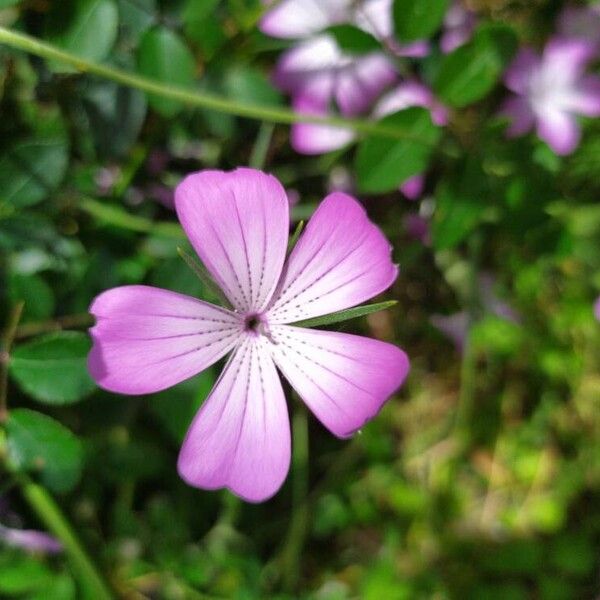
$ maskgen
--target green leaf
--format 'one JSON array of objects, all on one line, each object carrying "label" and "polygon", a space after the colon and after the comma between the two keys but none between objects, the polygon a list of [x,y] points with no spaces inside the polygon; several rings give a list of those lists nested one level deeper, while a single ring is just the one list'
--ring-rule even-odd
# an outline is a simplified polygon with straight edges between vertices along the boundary
[{"label": "green leaf", "polygon": [[23,0],[0,0],[0,9],[2,9],[10,7],[16,5]]},{"label": "green leaf", "polygon": [[55,574],[43,563],[34,558],[21,553],[14,553],[3,552],[0,556],[0,593],[12,596],[19,596],[37,591],[50,585]]},{"label": "green leaf", "polygon": [[289,255],[294,248],[305,226],[305,220],[300,220],[297,225],[293,233],[288,242],[288,246],[287,251]]},{"label": "green leaf", "polygon": [[429,112],[422,108],[410,108],[386,117],[379,122],[383,125],[406,132],[406,139],[396,140],[375,135],[369,136],[359,145],[355,161],[359,190],[365,193],[384,193],[394,190],[409,178],[424,171],[427,167],[429,159],[442,133],[432,122]]},{"label": "green leaf", "polygon": [[81,442],[74,434],[52,418],[28,409],[15,409],[10,411],[6,426],[8,442],[8,456],[14,467],[20,470],[38,472],[44,484],[56,492],[66,492],[73,488],[79,480],[82,468],[83,448]]},{"label": "green leaf", "polygon": [[267,106],[276,106],[282,104],[282,97],[278,90],[275,89],[263,72],[246,65],[238,65],[228,70],[225,74],[223,83],[226,94],[233,99],[251,104]]},{"label": "green leaf", "polygon": [[24,275],[17,273],[11,273],[9,278],[8,293],[13,305],[22,300],[25,303],[23,316],[20,321],[38,321],[50,318],[54,310],[55,303],[52,288],[39,275]]},{"label": "green leaf", "polygon": [[441,182],[435,193],[436,204],[432,222],[431,233],[433,245],[436,250],[441,250],[453,248],[465,239],[477,226],[481,221],[484,213],[490,209],[491,204],[490,200],[492,195],[488,183],[488,178],[477,161],[473,159],[459,163],[455,169],[457,175],[452,179],[447,179]]},{"label": "green leaf", "polygon": [[434,88],[441,100],[454,107],[462,107],[472,103],[484,97],[495,85],[514,53],[517,43],[515,34],[509,27],[497,24],[491,25],[487,24],[480,27],[472,41],[444,57],[437,76],[434,82]]},{"label": "green leaf", "polygon": [[24,391],[39,401],[51,404],[66,404],[79,401],[95,389],[95,385],[87,370],[87,355],[92,345],[87,335],[77,332],[60,332],[44,336],[18,347],[12,352],[9,366],[11,375]]},{"label": "green leaf", "polygon": [[131,41],[136,43],[141,35],[148,29],[155,24],[159,15],[156,0],[122,0],[118,0],[118,8],[120,20],[119,24]]},{"label": "green leaf", "polygon": [[397,304],[396,300],[364,305],[340,311],[326,315],[320,316],[293,323],[290,325],[301,327],[314,327],[336,323],[356,318],[387,309]]},{"label": "green leaf", "polygon": [[[114,0],[64,0],[53,4],[53,9],[48,20],[47,39],[52,43],[83,58],[99,62],[108,56],[116,40],[119,22],[119,18],[117,6]],[[73,71],[58,63],[51,63],[52,69],[60,71]]]},{"label": "green leaf", "polygon": [[68,143],[61,135],[47,138],[39,137],[29,139],[15,144],[0,157],[0,203],[4,202],[17,207],[31,206],[43,200],[55,190],[62,181],[68,167]]},{"label": "green leaf", "polygon": [[[139,73],[162,84],[191,87],[194,82],[195,74],[195,62],[194,57],[189,49],[178,35],[172,31],[163,27],[155,27],[145,32],[140,43],[137,56]],[[155,95],[149,94],[148,99],[151,106],[164,117],[174,117],[184,106],[178,102]]]},{"label": "green leaf", "polygon": [[436,250],[453,248],[465,239],[470,232],[474,230],[480,220],[482,214],[486,207],[484,199],[460,194],[444,181],[439,187],[436,194],[436,207],[431,230],[433,245]]},{"label": "green leaf", "polygon": [[352,54],[363,54],[381,49],[381,45],[375,37],[363,30],[348,24],[330,26],[326,31],[334,37],[338,45],[345,53]]},{"label": "green leaf", "polygon": [[395,0],[393,7],[393,16],[396,35],[401,42],[411,42],[428,38],[435,33],[442,23],[448,7],[449,0]]},{"label": "green leaf", "polygon": [[207,61],[211,59],[219,49],[228,39],[218,13],[218,6],[221,0],[187,0],[182,12],[181,18],[183,22],[185,37],[193,43],[197,44],[203,55]]},{"label": "green leaf", "polygon": [[145,94],[137,90],[118,85],[112,82],[97,80],[85,83],[85,90],[82,96],[82,103],[89,120],[89,135],[93,140],[98,154],[102,157],[126,157],[138,138],[147,113],[147,104]]}]

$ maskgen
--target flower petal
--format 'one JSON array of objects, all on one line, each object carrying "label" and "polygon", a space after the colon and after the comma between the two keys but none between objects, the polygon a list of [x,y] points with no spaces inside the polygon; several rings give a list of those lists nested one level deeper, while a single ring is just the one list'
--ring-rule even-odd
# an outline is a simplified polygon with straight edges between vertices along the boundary
[{"label": "flower petal", "polygon": [[535,116],[531,108],[529,103],[525,98],[517,96],[512,96],[505,101],[501,109],[500,114],[507,117],[512,121],[506,132],[507,137],[515,137],[523,135],[533,128],[535,121]]},{"label": "flower petal", "polygon": [[273,303],[266,313],[269,323],[289,323],[351,307],[371,298],[389,287],[396,278],[398,270],[391,260],[391,246],[382,233],[368,218],[366,212],[360,203],[353,198],[341,192],[334,192],[325,198],[311,219],[288,260],[281,283],[275,293]]},{"label": "flower petal", "polygon": [[404,196],[410,200],[417,200],[422,195],[425,185],[425,179],[424,175],[420,174],[411,177],[400,185],[400,190],[404,195]]},{"label": "flower petal", "polygon": [[187,296],[156,288],[136,285],[115,288],[98,295],[89,310],[97,319],[96,325],[90,330],[94,343],[88,359],[88,365],[91,375],[101,387],[111,391],[128,394],[142,394],[155,392],[167,388],[200,372],[221,358],[235,346],[241,334],[242,327],[239,319],[231,312]]},{"label": "flower petal", "polygon": [[[341,148],[355,139],[355,133],[350,129],[312,123],[297,123],[291,129],[291,145],[297,152],[310,155],[326,153]],[[299,113],[322,116],[328,116],[327,110],[311,98],[299,97],[293,103],[294,109]]]},{"label": "flower petal", "polygon": [[590,75],[583,78],[580,82],[576,91],[571,96],[568,103],[568,107],[570,111],[584,115],[588,117],[596,117],[600,116],[600,77],[594,75]]},{"label": "flower petal", "polygon": [[261,339],[249,336],[231,357],[213,390],[196,416],[185,438],[178,460],[179,475],[190,485],[206,489],[227,488],[247,501],[258,502],[268,499],[281,487],[289,468],[290,456],[290,433],[287,407],[281,384],[273,362]]},{"label": "flower petal", "polygon": [[260,23],[260,29],[267,35],[280,38],[304,38],[320,31],[332,25],[343,22],[347,16],[348,0],[329,0],[325,2],[318,0],[282,0],[264,15]]},{"label": "flower petal", "polygon": [[284,189],[274,177],[253,169],[241,168],[231,172],[215,171],[204,171],[188,176],[176,189],[175,202],[178,215],[186,234],[206,267],[221,287],[235,308],[244,311],[261,311],[270,299],[280,276],[286,252],[289,229],[289,203]]},{"label": "flower petal", "polygon": [[509,89],[518,94],[526,94],[533,72],[539,68],[541,62],[540,58],[532,48],[524,47],[519,52],[504,74],[504,83]]},{"label": "flower petal", "polygon": [[366,422],[378,413],[384,403],[403,382],[409,372],[409,363],[406,354],[394,345],[364,337],[341,333],[278,325],[272,327],[271,333],[275,343],[270,346],[273,358],[281,371],[318,419],[337,437],[348,437],[363,426]]},{"label": "flower petal", "polygon": [[417,81],[406,81],[400,84],[380,98],[374,109],[373,114],[378,118],[415,106],[424,107],[431,111],[432,120],[434,124],[442,126],[447,124],[448,118],[448,112],[446,108],[436,100],[432,92],[428,87]]},{"label": "flower petal", "polygon": [[277,64],[274,75],[274,81],[276,85],[286,92],[297,95],[309,96],[322,102],[327,102],[331,99],[337,71],[351,60],[343,54],[334,37],[328,34],[323,34],[304,41],[283,53]]},{"label": "flower petal", "polygon": [[550,40],[544,48],[543,57],[544,68],[549,70],[553,73],[555,81],[572,81],[578,78],[584,70],[588,63],[593,59],[595,52],[595,48],[594,44],[584,39],[566,38],[555,37]]},{"label": "flower petal", "polygon": [[337,104],[343,116],[355,116],[367,110],[385,88],[397,79],[397,72],[395,66],[383,53],[374,52],[363,56],[356,57],[343,69],[339,70],[335,83],[335,95]]},{"label": "flower petal", "polygon": [[547,142],[557,155],[567,155],[574,151],[578,144],[580,139],[580,130],[575,117],[564,112],[554,109],[546,109],[542,115],[538,115],[537,131],[540,138]]}]

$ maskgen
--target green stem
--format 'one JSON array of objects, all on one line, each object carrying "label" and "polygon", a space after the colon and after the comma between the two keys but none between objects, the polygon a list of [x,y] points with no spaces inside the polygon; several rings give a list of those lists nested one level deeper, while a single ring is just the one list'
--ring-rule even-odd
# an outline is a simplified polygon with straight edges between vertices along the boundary
[{"label": "green stem", "polygon": [[101,221],[114,226],[136,232],[143,233],[150,233],[180,240],[186,239],[185,235],[180,225],[176,223],[164,222],[155,222],[144,217],[129,214],[119,206],[105,202],[100,202],[91,198],[82,198],[78,206],[80,209]]},{"label": "green stem", "polygon": [[459,436],[459,440],[463,449],[467,447],[470,441],[470,425],[475,399],[477,367],[477,357],[471,339],[471,330],[478,317],[480,306],[479,280],[478,271],[479,259],[482,241],[480,236],[474,233],[468,243],[469,261],[469,272],[467,306],[467,315],[468,313],[466,336],[461,365],[461,384],[455,425],[455,429]]},{"label": "green stem", "polygon": [[24,306],[24,302],[20,301],[15,305],[9,317],[5,332],[0,343],[0,423],[6,420],[7,414],[8,370],[10,356],[10,352],[17,330],[18,324],[20,320]]},{"label": "green stem", "polygon": [[306,537],[309,518],[309,506],[307,501],[308,491],[308,462],[309,454],[308,431],[308,422],[306,409],[301,403],[297,403],[292,422],[293,442],[292,479],[292,492],[293,500],[292,515],[285,544],[282,553],[282,564],[283,586],[285,591],[292,593],[297,589],[300,573],[301,556]]},{"label": "green stem", "polygon": [[18,327],[16,331],[15,339],[21,339],[47,333],[75,328],[86,328],[92,325],[94,321],[93,317],[86,312],[81,314],[61,316],[51,320],[31,323],[26,323]]},{"label": "green stem", "polygon": [[111,600],[114,596],[98,572],[83,548],[75,533],[54,500],[46,490],[23,474],[17,474],[17,479],[24,497],[46,527],[51,532],[60,540],[77,574],[85,592],[84,597],[93,600]]},{"label": "green stem", "polygon": [[163,84],[127,71],[87,60],[23,33],[0,27],[0,43],[29,53],[48,60],[56,61],[69,66],[82,73],[89,73],[141,91],[177,101],[187,105],[273,123],[290,124],[302,122],[349,128],[359,133],[372,134],[395,139],[412,140],[421,144],[432,144],[395,127],[381,125],[373,121],[343,118],[334,116],[324,117],[300,113],[284,108],[263,106],[241,102],[218,96],[167,84]]},{"label": "green stem", "polygon": [[249,166],[256,169],[263,169],[265,165],[275,125],[271,123],[262,123],[259,129],[258,135],[253,147],[249,162]]}]

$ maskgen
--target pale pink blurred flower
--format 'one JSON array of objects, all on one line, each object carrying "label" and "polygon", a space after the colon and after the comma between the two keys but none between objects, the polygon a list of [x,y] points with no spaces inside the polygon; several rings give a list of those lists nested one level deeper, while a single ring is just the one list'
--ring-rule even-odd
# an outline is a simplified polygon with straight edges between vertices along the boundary
[{"label": "pale pink blurred flower", "polygon": [[449,53],[468,42],[471,38],[477,22],[476,14],[469,10],[459,1],[454,1],[448,10],[444,19],[443,30],[440,40],[440,47],[443,53]]},{"label": "pale pink blurred flower", "polygon": [[600,297],[599,297],[596,302],[594,306],[594,314],[596,318],[596,319],[600,321]]},{"label": "pale pink blurred flower", "polygon": [[0,541],[10,546],[23,549],[29,552],[55,554],[61,552],[63,548],[61,543],[57,539],[42,531],[11,528],[0,525]]},{"label": "pale pink blurred flower", "polygon": [[[390,114],[412,107],[422,107],[430,110],[432,121],[439,126],[445,126],[448,121],[448,110],[435,97],[433,93],[427,86],[415,80],[410,80],[401,83],[381,97],[375,105],[371,115],[375,119],[380,119]],[[292,126],[291,135],[291,145],[298,153],[313,155],[332,151],[341,148],[355,140],[355,134],[351,129],[331,126],[326,126],[310,123],[299,123]],[[424,176],[420,174],[409,179],[400,186],[402,193],[408,198],[412,200],[418,199],[421,195],[424,187]],[[293,104],[297,111],[320,116],[327,116],[328,110],[301,97]]]},{"label": "pale pink blurred flower", "polygon": [[595,52],[593,45],[583,40],[555,38],[548,43],[541,57],[529,48],[522,49],[505,74],[505,85],[516,94],[506,101],[501,113],[513,119],[506,133],[510,137],[523,135],[535,127],[540,138],[547,142],[557,155],[565,155],[574,151],[580,140],[580,129],[577,119],[578,115],[593,117],[600,116],[600,77],[584,73]]},{"label": "pale pink blurred flower", "polygon": [[391,246],[355,199],[338,191],[324,198],[290,255],[286,258],[289,233],[289,200],[277,179],[252,169],[239,169],[233,172],[203,171],[189,176],[176,188],[175,205],[181,223],[194,249],[232,306],[231,310],[166,290],[139,285],[110,289],[96,298],[89,311],[97,318],[91,332],[94,342],[88,362],[91,375],[104,389],[125,394],[148,394],[168,388],[200,372],[230,353],[222,374],[191,425],[180,452],[178,467],[181,477],[191,485],[207,489],[228,488],[247,501],[260,502],[272,496],[282,484],[289,469],[291,446],[287,407],[277,367],[320,421],[336,436],[349,437],[373,417],[404,380],[410,367],[405,353],[394,345],[356,335],[304,328],[293,323],[356,306],[388,288],[397,276],[398,267],[391,262]]},{"label": "pale pink blurred flower", "polygon": [[412,238],[426,246],[431,245],[431,239],[429,222],[423,215],[409,213],[404,217],[403,221],[406,232]]}]

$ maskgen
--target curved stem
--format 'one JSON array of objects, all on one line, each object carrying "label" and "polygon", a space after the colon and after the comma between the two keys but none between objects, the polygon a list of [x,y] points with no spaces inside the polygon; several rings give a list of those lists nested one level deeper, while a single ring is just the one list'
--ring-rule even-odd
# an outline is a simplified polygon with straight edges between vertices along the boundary
[{"label": "curved stem", "polygon": [[3,422],[7,416],[7,402],[8,380],[8,367],[10,356],[10,350],[15,337],[24,306],[24,302],[22,301],[16,304],[11,313],[6,328],[6,330],[0,341],[0,422]]},{"label": "curved stem", "polygon": [[368,120],[347,119],[340,117],[323,117],[295,112],[285,108],[271,107],[242,103],[219,96],[181,87],[163,84],[127,71],[87,60],[23,33],[0,27],[0,42],[48,60],[56,61],[69,66],[82,73],[89,73],[144,92],[178,101],[187,105],[274,123],[289,124],[304,122],[349,128],[359,133],[372,134],[395,139],[412,140],[421,144],[431,145],[431,142],[410,134],[395,127],[385,126]]},{"label": "curved stem", "polygon": [[25,499],[49,531],[55,535],[61,542],[78,576],[84,591],[82,597],[91,600],[112,600],[114,596],[98,572],[83,548],[75,533],[51,495],[42,487],[35,483],[24,474],[16,474],[15,476]]}]

